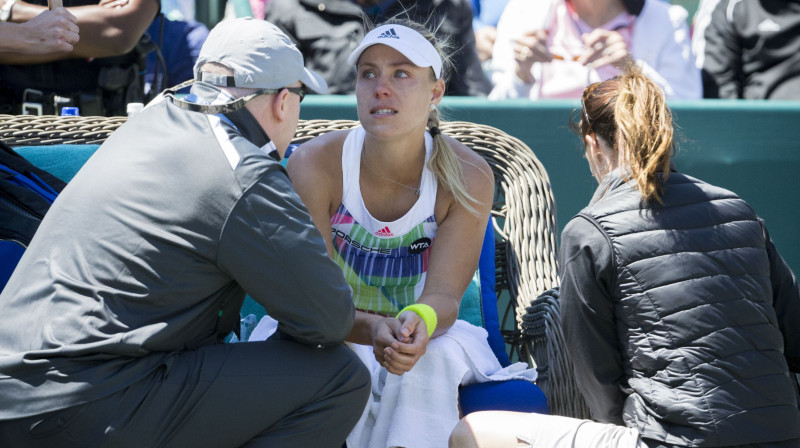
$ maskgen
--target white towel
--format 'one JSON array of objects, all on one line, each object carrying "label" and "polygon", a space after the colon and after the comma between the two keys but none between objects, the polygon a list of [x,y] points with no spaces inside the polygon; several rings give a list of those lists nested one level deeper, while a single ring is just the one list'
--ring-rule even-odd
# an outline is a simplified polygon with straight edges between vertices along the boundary
[{"label": "white towel", "polygon": [[420,448],[445,448],[450,434],[459,420],[458,401],[458,385],[513,379],[536,380],[536,369],[528,369],[526,363],[516,363],[502,369],[487,342],[485,329],[458,320],[447,333],[432,340],[428,345],[426,351],[411,371],[399,376],[390,374],[376,362],[370,346],[349,344],[372,372],[372,395],[361,418],[347,439],[348,448],[380,448],[397,447]]},{"label": "white towel", "polygon": [[278,321],[268,315],[265,315],[260,319],[258,323],[252,331],[249,336],[248,341],[263,341],[269,338],[277,329],[278,325]]}]

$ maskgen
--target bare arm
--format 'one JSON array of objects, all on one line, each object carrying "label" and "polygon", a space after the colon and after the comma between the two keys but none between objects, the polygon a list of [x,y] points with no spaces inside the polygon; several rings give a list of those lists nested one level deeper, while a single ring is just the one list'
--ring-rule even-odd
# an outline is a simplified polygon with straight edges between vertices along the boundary
[{"label": "bare arm", "polygon": [[[457,318],[461,298],[475,272],[480,254],[483,238],[490,212],[494,189],[494,180],[490,167],[480,156],[462,144],[450,139],[451,145],[460,159],[468,192],[477,201],[472,204],[476,213],[455,202],[443,188],[438,192],[436,213],[440,223],[431,251],[424,289],[417,302],[429,305],[436,311],[438,323],[432,338],[444,334],[454,323]],[[419,352],[420,339],[427,345],[427,329],[419,316],[411,311],[405,311],[398,317],[402,324],[400,341],[392,344],[385,356],[399,365],[414,364],[424,351]],[[443,195],[449,199],[443,201]]]},{"label": "bare arm", "polygon": [[[35,55],[9,54],[0,54],[0,63],[11,64],[29,64],[50,62],[58,60],[74,58],[108,57],[124,54],[132,50],[159,10],[158,0],[131,0],[121,7],[112,7],[93,5],[66,8],[77,18],[77,24],[80,29],[81,38],[70,53],[56,52]],[[33,19],[48,8],[20,1],[13,6],[12,20],[16,23],[24,23]]]},{"label": "bare arm", "polygon": [[[332,227],[330,221],[342,199],[342,183],[341,170],[335,170],[341,166],[341,150],[346,132],[334,132],[319,137],[304,144],[292,154],[287,163],[287,169],[294,188],[308,209],[315,224],[325,240],[329,256],[333,259]],[[359,344],[372,346],[377,338],[377,327],[385,318],[356,310],[355,324],[347,340]]]}]

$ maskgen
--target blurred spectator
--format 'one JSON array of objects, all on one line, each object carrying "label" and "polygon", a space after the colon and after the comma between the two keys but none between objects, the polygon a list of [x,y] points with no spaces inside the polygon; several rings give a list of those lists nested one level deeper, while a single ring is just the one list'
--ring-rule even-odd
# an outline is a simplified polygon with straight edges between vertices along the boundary
[{"label": "blurred spectator", "polygon": [[492,80],[495,86],[490,99],[521,98],[579,98],[585,86],[591,83],[609,79],[619,74],[622,67],[632,58],[641,67],[644,73],[663,89],[668,98],[690,99],[702,97],[699,71],[693,63],[686,20],[689,15],[683,7],[656,0],[510,0],[498,24],[498,34],[493,53]]},{"label": "blurred spectator", "polygon": [[177,20],[171,20],[160,14],[151,24],[147,31],[153,44],[153,51],[148,52],[146,58],[146,70],[144,78],[145,95],[151,97],[160,92],[165,88],[173,86],[194,77],[193,68],[199,54],[200,49],[210,31],[204,24],[195,21]]},{"label": "blurred spectator", "polygon": [[376,25],[396,16],[406,17],[417,22],[431,24],[440,40],[448,38],[453,49],[454,77],[447,82],[447,95],[463,95],[486,96],[492,87],[484,74],[475,47],[475,39],[472,26],[472,11],[468,0],[420,0],[412,3],[395,0],[270,0],[266,13],[265,19],[275,24],[293,39],[304,56],[307,67],[321,74],[328,83],[330,94],[353,94],[355,85],[355,68],[346,62],[348,56],[364,36],[364,14]]},{"label": "blurred spectator", "polygon": [[485,62],[491,59],[492,55],[492,51],[496,37],[497,31],[497,24],[506,5],[509,0],[472,0],[473,22],[473,29],[475,36],[477,53],[480,60]]},{"label": "blurred spectator", "polygon": [[65,52],[71,52],[75,43],[79,40],[79,31],[76,17],[64,8],[56,8],[51,11],[44,11],[29,21],[24,23],[17,24],[8,22],[13,4],[0,11],[0,53],[5,52],[33,54],[43,54]]},{"label": "blurred spectator", "polygon": [[195,0],[160,0],[161,8],[161,12],[168,20],[185,21],[194,21],[196,9]]},{"label": "blurred spectator", "polygon": [[800,100],[800,1],[794,0],[703,0],[697,10],[692,46],[696,56],[697,67],[702,69],[703,90],[705,98],[727,98]]},{"label": "blurred spectator", "polygon": [[[0,53],[0,113],[56,114],[64,106],[78,106],[82,115],[124,115],[127,102],[142,102],[143,93],[140,67],[144,67],[144,55],[136,49],[141,37],[158,12],[159,4],[158,0],[104,0],[98,5],[95,0],[64,0],[64,6],[76,17],[81,36],[72,51],[42,54]],[[47,0],[0,0],[4,4],[14,2],[10,8],[10,21],[23,24],[47,9]]]},{"label": "blurred spectator", "polygon": [[259,19],[264,19],[266,10],[268,4],[268,0],[249,0],[249,3],[253,17]]}]

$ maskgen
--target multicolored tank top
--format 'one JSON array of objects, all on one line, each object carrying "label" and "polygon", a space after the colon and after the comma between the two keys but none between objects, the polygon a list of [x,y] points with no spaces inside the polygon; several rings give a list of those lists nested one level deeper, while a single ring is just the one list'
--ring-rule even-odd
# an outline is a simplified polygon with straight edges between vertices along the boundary
[{"label": "multicolored tank top", "polygon": [[[353,290],[353,297],[356,308],[365,311],[387,315],[393,315],[418,299],[424,286],[431,246],[438,228],[434,213],[437,185],[434,175],[425,166],[423,170],[419,199],[404,216],[393,222],[385,222],[375,219],[365,207],[360,189],[360,161],[365,133],[362,127],[351,130],[344,143],[342,157],[343,192],[342,203],[331,219],[334,259],[343,271],[347,281]],[[432,141],[430,134],[425,133],[426,165],[431,153]]]}]

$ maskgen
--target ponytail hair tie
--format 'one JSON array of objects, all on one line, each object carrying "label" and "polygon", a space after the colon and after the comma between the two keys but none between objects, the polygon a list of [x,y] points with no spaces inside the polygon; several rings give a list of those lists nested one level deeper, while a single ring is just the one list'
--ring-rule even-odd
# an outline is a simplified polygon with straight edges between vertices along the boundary
[{"label": "ponytail hair tie", "polygon": [[438,127],[432,127],[429,130],[430,135],[435,138],[436,136],[441,135],[441,133]]}]

